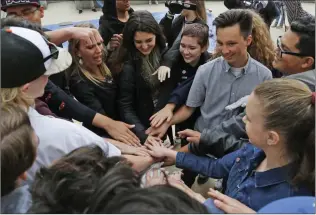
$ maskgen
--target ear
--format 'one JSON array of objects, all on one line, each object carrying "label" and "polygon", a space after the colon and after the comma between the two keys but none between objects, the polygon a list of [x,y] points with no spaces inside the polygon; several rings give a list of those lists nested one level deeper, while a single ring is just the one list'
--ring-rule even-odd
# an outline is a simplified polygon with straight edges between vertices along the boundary
[{"label": "ear", "polygon": [[280,140],[280,137],[278,133],[274,131],[269,131],[268,134],[267,143],[269,146],[273,146],[278,144]]},{"label": "ear", "polygon": [[252,42],[252,35],[249,35],[246,39],[247,46],[250,46]]},{"label": "ear", "polygon": [[22,180],[25,181],[26,181],[27,177],[27,173],[25,172],[24,172],[17,178]]},{"label": "ear", "polygon": [[22,91],[22,92],[26,92],[29,88],[30,84],[28,83],[26,84],[21,87]]},{"label": "ear", "polygon": [[44,16],[44,10],[45,10],[43,6],[40,6],[39,10],[40,14],[40,17],[43,18]]},{"label": "ear", "polygon": [[304,61],[301,67],[304,69],[312,68],[313,65],[315,61],[313,57],[306,57],[302,60]]}]

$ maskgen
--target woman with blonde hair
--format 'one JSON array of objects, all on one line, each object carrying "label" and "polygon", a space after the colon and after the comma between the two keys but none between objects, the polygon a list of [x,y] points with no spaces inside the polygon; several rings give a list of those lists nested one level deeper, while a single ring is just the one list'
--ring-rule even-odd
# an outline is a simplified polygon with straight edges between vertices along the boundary
[{"label": "woman with blonde hair", "polygon": [[[105,63],[106,54],[106,50],[102,42],[88,46],[78,40],[72,40],[69,41],[69,51],[73,60],[72,66],[67,70],[67,78],[69,82],[70,91],[78,101],[90,108],[114,120],[119,120],[119,116],[117,104],[117,89],[118,91],[117,83],[114,76]],[[93,126],[84,124],[84,126],[100,136],[109,137],[111,136],[103,130]],[[94,24],[88,23],[79,24],[74,27],[95,28]],[[129,130],[130,134],[137,138],[133,132]]]},{"label": "woman with blonde hair", "polygon": [[186,24],[195,23],[199,23],[206,24],[207,22],[207,18],[204,0],[184,0],[183,3],[184,4],[188,6],[180,12],[182,13],[174,19],[174,16],[176,12],[169,8],[169,10],[159,24],[162,28],[165,36],[167,40],[168,46],[170,48],[179,35],[180,35]]},{"label": "woman with blonde hair", "polygon": [[[263,19],[259,14],[252,10],[248,9],[246,9],[247,11],[251,13],[253,17],[252,36],[252,42],[250,46],[248,47],[248,51],[251,57],[258,61],[271,70],[273,69],[272,62],[274,61],[275,57],[275,46],[272,40],[268,29]],[[222,53],[217,52],[216,53],[216,49],[215,52],[212,56],[212,60],[222,55],[220,54]]]}]

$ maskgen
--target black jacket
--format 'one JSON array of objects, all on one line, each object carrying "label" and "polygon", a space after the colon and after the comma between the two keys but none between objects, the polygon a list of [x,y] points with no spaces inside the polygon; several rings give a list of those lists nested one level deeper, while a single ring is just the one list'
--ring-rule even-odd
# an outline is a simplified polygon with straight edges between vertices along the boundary
[{"label": "black jacket", "polygon": [[[267,6],[264,8],[254,8],[253,5],[255,4],[251,4],[250,8],[253,9],[255,9],[261,16],[264,20],[268,27],[269,29],[273,20],[279,15],[279,11],[275,4],[272,0],[269,0]],[[248,8],[243,2],[245,1],[241,0],[224,0],[224,5],[229,9],[244,8]],[[257,0],[249,0],[247,1],[252,3],[257,2]]]},{"label": "black jacket", "polygon": [[[121,22],[117,17],[116,5],[115,0],[104,0],[104,4],[102,9],[103,13],[99,20],[99,31],[104,41],[104,43],[106,46],[114,34],[120,34],[122,33],[126,23],[125,22]],[[128,14],[132,14],[134,11],[131,7]]]},{"label": "black jacket", "polygon": [[[182,30],[183,27],[185,22],[185,17],[181,15],[177,16],[174,20],[167,17],[167,13],[162,19],[159,24],[161,27],[167,40],[168,46],[170,49],[173,44]],[[197,18],[197,19],[194,20],[193,23],[206,23],[202,20]]]},{"label": "black jacket", "polygon": [[141,60],[130,60],[124,64],[123,70],[119,76],[119,97],[118,101],[119,105],[120,116],[123,121],[129,124],[135,124],[133,131],[138,137],[143,144],[146,140],[148,135],[145,134],[146,129],[150,127],[150,123],[149,118],[153,115],[154,111],[154,106],[152,98],[151,90],[150,88],[141,75],[140,68]]},{"label": "black jacket", "polygon": [[[74,71],[71,76],[69,81],[70,91],[75,97],[78,101],[95,111],[108,117],[114,120],[118,120],[117,99],[117,84],[113,78],[108,78],[103,82],[98,85],[94,83],[90,80],[85,77],[81,72]],[[108,133],[102,129],[95,127],[90,124],[83,123],[83,125],[97,134],[103,136],[109,137]]]},{"label": "black jacket", "polygon": [[92,124],[93,119],[96,115],[96,111],[93,110],[78,102],[53,83],[53,82],[49,80],[45,88],[45,92],[44,96],[40,98],[43,101],[48,105],[51,111],[57,115],[62,118],[70,119],[74,119],[77,120],[86,124]]},{"label": "black jacket", "polygon": [[210,57],[209,52],[205,52],[201,55],[199,63],[194,68],[185,62],[180,54],[176,63],[171,69],[171,77],[162,83],[162,88],[160,92],[159,99],[157,107],[157,111],[164,107],[168,103],[173,103],[177,105],[177,106],[181,106],[185,104],[188,95],[195,76],[197,70],[199,66],[205,64]]}]

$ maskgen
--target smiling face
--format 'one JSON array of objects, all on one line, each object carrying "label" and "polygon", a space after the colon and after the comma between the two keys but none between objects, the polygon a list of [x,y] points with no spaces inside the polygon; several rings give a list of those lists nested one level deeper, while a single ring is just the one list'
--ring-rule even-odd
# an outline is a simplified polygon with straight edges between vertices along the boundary
[{"label": "smiling face", "polygon": [[156,44],[156,38],[155,34],[152,33],[142,32],[137,31],[134,36],[134,43],[137,50],[145,56],[149,55],[152,51],[154,48]]},{"label": "smiling face", "polygon": [[240,29],[239,24],[235,24],[235,25],[223,28],[218,28],[217,31],[217,45],[216,50],[220,52],[226,61],[233,67],[241,67],[239,63],[245,62],[246,59],[247,61],[247,48],[251,43],[252,39],[250,35],[246,38],[242,35]]},{"label": "smiling face", "polygon": [[99,43],[87,46],[81,43],[80,42],[77,54],[82,59],[83,63],[89,67],[93,67],[101,65],[103,61],[103,44],[101,43]]},{"label": "smiling face", "polygon": [[310,57],[304,57],[296,56],[288,54],[282,54],[282,58],[281,55],[281,50],[289,52],[300,53],[300,50],[295,46],[299,43],[300,39],[298,35],[289,29],[280,39],[279,47],[276,48],[276,56],[274,61],[273,62],[273,67],[281,72],[286,75],[289,75],[298,73],[306,71],[310,69],[313,63],[313,59]]},{"label": "smiling face", "polygon": [[199,60],[202,53],[205,52],[206,48],[201,47],[198,42],[198,38],[197,37],[183,36],[181,40],[180,47],[180,52],[185,62],[193,66],[197,65],[196,64]]}]

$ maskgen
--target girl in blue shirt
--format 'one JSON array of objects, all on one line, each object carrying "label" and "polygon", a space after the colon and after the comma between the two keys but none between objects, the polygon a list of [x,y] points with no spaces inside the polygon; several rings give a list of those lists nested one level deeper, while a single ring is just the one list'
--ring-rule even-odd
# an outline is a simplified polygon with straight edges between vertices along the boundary
[{"label": "girl in blue shirt", "polygon": [[315,164],[315,96],[306,85],[299,81],[286,79],[275,79],[259,84],[250,96],[247,105],[244,120],[246,124],[246,130],[250,143],[238,150],[227,155],[220,159],[214,159],[206,157],[199,157],[189,153],[177,152],[157,144],[148,145],[151,155],[155,157],[171,160],[180,168],[185,168],[213,178],[219,178],[228,177],[227,188],[224,195],[211,190],[210,194],[214,201],[215,206],[227,212],[241,213],[254,212],[271,202],[280,199],[293,196],[310,196],[314,194]]}]

